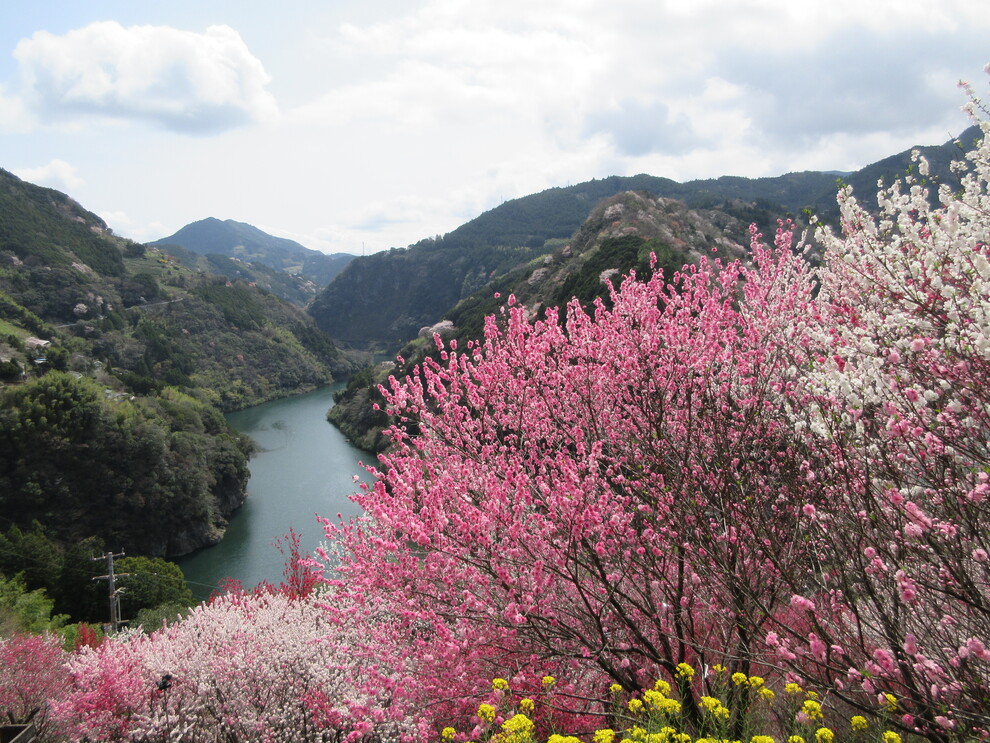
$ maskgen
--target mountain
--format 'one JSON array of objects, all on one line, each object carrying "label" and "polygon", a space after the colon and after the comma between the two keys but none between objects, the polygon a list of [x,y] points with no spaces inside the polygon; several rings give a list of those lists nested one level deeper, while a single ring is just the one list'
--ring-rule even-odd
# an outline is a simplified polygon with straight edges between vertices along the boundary
[{"label": "mountain", "polygon": [[[718,208],[747,224],[754,221],[764,230],[773,230],[777,217],[795,216],[807,208],[824,221],[834,223],[838,216],[835,200],[838,179],[835,172],[801,172],[757,179],[729,176],[681,183],[656,176],[609,177],[564,188],[555,188],[507,202],[483,214],[442,237],[429,238],[410,246],[355,259],[316,297],[309,310],[319,326],[336,339],[358,348],[392,352],[414,337],[420,328],[435,323],[449,308],[504,273],[555,250],[576,231],[597,202],[622,192],[634,191],[681,200],[690,208]],[[878,177],[890,180],[909,169],[911,156],[908,150],[847,175],[841,180],[853,186],[857,194],[873,197]],[[932,163],[932,174],[951,186],[957,182],[947,165],[961,153],[952,139],[940,146],[920,148]],[[969,145],[979,130],[974,127],[959,136],[964,145]]]},{"label": "mountain", "polygon": [[250,283],[190,269],[160,249],[115,237],[101,219],[61,192],[32,185],[0,169],[0,522],[30,530],[37,520],[48,536],[66,545],[93,538],[113,550],[125,549],[129,554],[177,556],[219,540],[231,513],[244,501],[251,444],[228,426],[222,412],[310,389],[355,369],[355,361],[340,351],[301,309]]},{"label": "mountain", "polygon": [[206,256],[219,255],[246,263],[257,263],[300,278],[304,282],[309,281],[321,288],[331,282],[355,256],[341,253],[329,255],[307,248],[295,241],[273,236],[251,225],[237,221],[208,218],[187,225],[172,235],[155,241],[149,244],[167,249],[171,246],[178,246],[199,255]]},{"label": "mountain", "polygon": [[[336,395],[337,404],[327,415],[355,445],[373,452],[381,451],[388,443],[382,432],[389,422],[378,386],[391,375],[402,378],[427,356],[436,354],[433,336],[436,332],[447,340],[456,339],[462,348],[468,340],[482,338],[486,316],[496,314],[510,293],[535,316],[546,308],[562,306],[574,296],[588,307],[598,297],[608,302],[608,282],[617,283],[634,270],[637,276],[646,277],[659,268],[670,277],[686,264],[698,262],[703,255],[730,261],[748,254],[748,222],[723,210],[689,209],[683,202],[637,191],[619,193],[598,203],[570,239],[545,254],[499,276],[449,308],[439,323],[422,329],[418,337],[400,350],[401,363],[382,363],[350,377],[346,389]],[[651,266],[650,255],[656,255],[656,267]]]}]

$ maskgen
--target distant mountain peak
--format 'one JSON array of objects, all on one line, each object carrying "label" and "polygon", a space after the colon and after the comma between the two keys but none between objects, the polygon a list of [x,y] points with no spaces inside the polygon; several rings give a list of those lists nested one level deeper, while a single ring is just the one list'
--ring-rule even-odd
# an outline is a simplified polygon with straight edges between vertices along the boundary
[{"label": "distant mountain peak", "polygon": [[180,247],[197,254],[206,256],[217,255],[250,263],[258,263],[283,272],[312,280],[318,286],[326,286],[355,256],[345,253],[329,255],[306,247],[291,239],[273,236],[250,224],[230,219],[222,220],[215,217],[207,217],[185,226],[172,235],[155,241],[149,244],[167,249],[171,245]]}]

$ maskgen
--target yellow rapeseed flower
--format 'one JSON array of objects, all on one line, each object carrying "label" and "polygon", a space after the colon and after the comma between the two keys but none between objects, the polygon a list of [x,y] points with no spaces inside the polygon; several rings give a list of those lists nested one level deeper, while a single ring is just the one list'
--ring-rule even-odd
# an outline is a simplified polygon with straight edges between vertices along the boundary
[{"label": "yellow rapeseed flower", "polygon": [[785,684],[785,692],[789,694],[797,694],[802,693],[803,689],[799,684],[793,682]]},{"label": "yellow rapeseed flower", "polygon": [[788,739],[787,743],[805,743],[805,739],[799,735],[791,735]]},{"label": "yellow rapeseed flower", "polygon": [[613,729],[608,728],[595,731],[593,738],[594,743],[614,743],[615,733]]},{"label": "yellow rapeseed flower", "polygon": [[886,703],[887,711],[892,712],[896,712],[898,709],[897,699],[894,695],[889,693],[885,693],[884,696]]},{"label": "yellow rapeseed flower", "polygon": [[808,699],[803,702],[802,710],[809,720],[822,719],[821,704],[814,700]]},{"label": "yellow rapeseed flower", "polygon": [[715,717],[724,719],[728,719],[730,713],[727,707],[717,698],[709,696],[701,696],[700,703],[702,707]]},{"label": "yellow rapeseed flower", "polygon": [[451,727],[445,727],[441,732],[441,738],[446,741],[452,741],[456,734],[456,730]]},{"label": "yellow rapeseed flower", "polygon": [[543,686],[550,686],[554,685],[556,681],[554,677],[547,675],[542,678],[542,682]]},{"label": "yellow rapeseed flower", "polygon": [[858,715],[854,715],[850,720],[851,729],[855,731],[863,731],[868,729],[868,723],[865,717]]},{"label": "yellow rapeseed flower", "polygon": [[776,695],[774,691],[766,687],[761,687],[758,692],[760,696],[768,701],[773,701]]},{"label": "yellow rapeseed flower", "polygon": [[532,731],[534,727],[533,721],[524,714],[518,713],[505,721],[502,725],[503,732],[510,733],[514,733],[528,731]]},{"label": "yellow rapeseed flower", "polygon": [[712,667],[712,671],[717,674],[721,674],[727,671],[727,668],[723,665],[717,664]]},{"label": "yellow rapeseed flower", "polygon": [[834,738],[834,734],[832,730],[826,727],[821,727],[815,733],[817,743],[832,743]]},{"label": "yellow rapeseed flower", "polygon": [[882,737],[883,743],[901,743],[901,736],[897,733],[893,731],[888,731],[883,732]]},{"label": "yellow rapeseed flower", "polygon": [[482,703],[477,710],[477,716],[484,721],[490,723],[495,719],[495,709],[491,704]]},{"label": "yellow rapeseed flower", "polygon": [[547,743],[583,743],[577,737],[573,736],[566,736],[558,734],[552,734],[548,739]]},{"label": "yellow rapeseed flower", "polygon": [[775,739],[771,736],[765,735],[755,735],[751,737],[750,743],[776,743]]},{"label": "yellow rapeseed flower", "polygon": [[533,712],[535,708],[535,703],[532,699],[528,698],[522,698],[519,703],[519,709],[524,712],[529,713]]},{"label": "yellow rapeseed flower", "polygon": [[628,708],[631,712],[638,713],[643,711],[644,707],[642,700],[634,698],[628,701]]},{"label": "yellow rapeseed flower", "polygon": [[748,683],[750,687],[754,688],[758,688],[762,687],[765,683],[764,678],[756,676],[750,676],[748,679]]},{"label": "yellow rapeseed flower", "polygon": [[691,665],[682,662],[677,665],[676,672],[677,677],[686,679],[691,682],[695,674],[695,670]]},{"label": "yellow rapeseed flower", "polygon": [[736,686],[740,686],[747,683],[747,676],[741,672],[737,672],[732,674],[731,679]]},{"label": "yellow rapeseed flower", "polygon": [[507,680],[503,678],[493,678],[492,681],[492,686],[493,690],[509,691],[509,685]]},{"label": "yellow rapeseed flower", "polygon": [[610,687],[610,691],[614,694],[622,693],[623,687],[617,683],[613,683]]},{"label": "yellow rapeseed flower", "polygon": [[658,679],[654,685],[654,689],[665,695],[669,695],[671,691],[671,687],[669,683],[662,679]]}]

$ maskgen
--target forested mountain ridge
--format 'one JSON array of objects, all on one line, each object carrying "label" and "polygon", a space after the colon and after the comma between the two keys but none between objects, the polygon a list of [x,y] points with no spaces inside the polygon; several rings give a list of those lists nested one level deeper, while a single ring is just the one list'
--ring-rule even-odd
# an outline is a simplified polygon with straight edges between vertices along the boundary
[{"label": "forested mountain ridge", "polygon": [[[765,228],[772,228],[777,217],[796,215],[806,208],[828,223],[836,220],[837,173],[799,172],[773,177],[751,179],[731,176],[682,183],[649,175],[607,178],[545,191],[503,203],[445,235],[426,239],[413,245],[353,260],[316,298],[309,310],[321,328],[338,340],[360,347],[394,351],[417,334],[419,328],[436,323],[450,308],[496,277],[555,250],[578,229],[594,206],[603,199],[625,191],[639,191],[683,201],[693,208],[720,208],[747,223],[755,221]],[[864,196],[874,193],[878,178],[889,182],[910,168],[910,151],[904,151],[840,178]],[[957,183],[947,165],[961,153],[954,139],[941,145],[919,148],[931,163],[933,176],[950,185]],[[977,131],[972,127],[958,137],[964,147],[970,148]]]},{"label": "forested mountain ridge", "polygon": [[243,502],[250,443],[227,426],[221,412],[320,386],[355,367],[303,311],[248,283],[190,270],[162,251],[115,237],[100,219],[60,192],[31,185],[0,169],[0,523],[30,528],[36,519],[49,537],[64,544],[92,538],[112,549],[137,554],[177,556],[220,539],[228,516]]},{"label": "forested mountain ridge", "polygon": [[[271,235],[249,224],[232,220],[221,220],[211,217],[187,225],[172,235],[149,243],[172,254],[177,246],[198,255],[214,259],[207,270],[228,276],[229,267],[215,259],[220,256],[245,264],[259,264],[273,269],[291,278],[296,286],[307,294],[306,301],[339,274],[355,256],[346,253],[326,254],[306,247],[295,241]],[[294,295],[283,296],[280,283],[268,288],[299,305],[306,303],[295,301]]]},{"label": "forested mountain ridge", "polygon": [[[749,222],[722,210],[690,209],[682,201],[654,196],[645,192],[623,192],[598,202],[572,237],[544,255],[499,276],[452,307],[438,324],[423,328],[418,337],[401,350],[402,363],[383,363],[351,377],[328,416],[356,445],[374,452],[383,450],[388,443],[382,433],[389,420],[384,411],[384,401],[376,387],[391,375],[401,379],[428,355],[436,355],[433,334],[437,333],[446,341],[457,340],[462,348],[466,341],[482,338],[486,316],[497,313],[511,293],[535,317],[547,308],[564,306],[574,296],[587,307],[598,297],[608,300],[610,284],[617,286],[632,270],[642,279],[661,269],[666,278],[704,256],[729,261],[747,255]],[[651,255],[656,256],[656,264],[651,266]]]}]

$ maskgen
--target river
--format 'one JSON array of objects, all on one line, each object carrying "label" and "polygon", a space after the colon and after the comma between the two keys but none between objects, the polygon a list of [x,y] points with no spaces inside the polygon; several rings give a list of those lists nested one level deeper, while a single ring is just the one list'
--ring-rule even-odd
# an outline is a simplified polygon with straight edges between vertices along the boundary
[{"label": "river", "polygon": [[253,437],[260,450],[250,461],[250,475],[247,501],[232,517],[225,536],[218,545],[203,549],[178,561],[194,594],[200,599],[207,598],[224,578],[238,579],[247,588],[266,580],[276,584],[282,580],[285,558],[274,543],[289,532],[290,528],[300,534],[303,551],[310,552],[320,544],[324,535],[315,515],[334,517],[340,512],[345,518],[359,514],[360,510],[348,497],[358,489],[352,477],[369,478],[359,461],[370,461],[373,456],[352,446],[340,432],[326,421],[326,412],[333,404],[333,392],[343,385],[337,384],[302,395],[274,401],[227,415],[234,429]]}]

